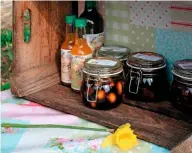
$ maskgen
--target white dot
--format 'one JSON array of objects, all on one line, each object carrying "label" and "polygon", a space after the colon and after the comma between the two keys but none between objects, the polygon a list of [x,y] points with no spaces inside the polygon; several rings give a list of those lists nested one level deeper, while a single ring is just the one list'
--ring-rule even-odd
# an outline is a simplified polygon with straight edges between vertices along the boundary
[{"label": "white dot", "polygon": [[154,48],[154,45],[152,45],[152,48]]},{"label": "white dot", "polygon": [[136,148],[139,150],[142,148],[138,147]]},{"label": "white dot", "polygon": [[136,32],[132,31],[133,34]]},{"label": "white dot", "polygon": [[144,32],[140,33],[143,35],[144,35]]},{"label": "white dot", "polygon": [[141,38],[137,37],[137,41],[138,40]]},{"label": "white dot", "polygon": [[148,30],[148,27],[145,28]]},{"label": "white dot", "polygon": [[132,44],[135,44],[135,42],[132,42]]},{"label": "white dot", "polygon": [[155,34],[151,34],[151,37],[155,36],[153,35]]},{"label": "white dot", "polygon": [[144,44],[141,45],[144,46]]},{"label": "white dot", "polygon": [[128,153],[132,153],[132,151],[128,151]]},{"label": "white dot", "polygon": [[147,37],[146,42],[149,42],[149,39]]}]

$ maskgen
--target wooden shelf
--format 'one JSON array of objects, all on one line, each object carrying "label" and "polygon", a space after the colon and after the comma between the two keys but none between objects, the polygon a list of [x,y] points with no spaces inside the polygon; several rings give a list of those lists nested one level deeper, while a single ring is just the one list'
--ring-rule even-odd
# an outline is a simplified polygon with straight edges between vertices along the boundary
[{"label": "wooden shelf", "polygon": [[80,94],[72,92],[70,88],[64,87],[61,85],[56,85],[46,89],[29,95],[24,98],[55,109],[61,111],[71,114],[75,115],[88,120],[105,126],[111,128],[116,128],[121,125],[128,122],[132,125],[132,127],[139,138],[156,144],[170,149],[186,138],[190,134],[192,134],[192,124],[184,121],[175,119],[170,117],[136,107],[127,105],[122,103],[119,107],[109,110],[96,110],[88,108],[84,106],[81,99]]},{"label": "wooden shelf", "polygon": [[171,103],[172,102],[167,101],[153,102],[145,102],[129,100],[125,99],[124,103],[129,105],[138,107],[139,108],[147,110],[160,114],[166,115],[166,116],[181,120],[191,123],[192,123],[192,115],[184,113],[181,111],[180,111],[174,107]]}]

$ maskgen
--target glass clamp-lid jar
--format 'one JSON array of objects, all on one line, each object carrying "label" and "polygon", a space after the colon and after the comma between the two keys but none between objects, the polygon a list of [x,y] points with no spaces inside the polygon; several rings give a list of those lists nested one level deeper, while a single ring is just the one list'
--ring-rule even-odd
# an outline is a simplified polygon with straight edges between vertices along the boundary
[{"label": "glass clamp-lid jar", "polygon": [[102,57],[94,57],[96,58],[92,58],[85,60],[84,65],[84,67],[82,71],[83,72],[83,76],[81,88],[81,94],[83,101],[85,105],[91,108],[98,109],[108,109],[113,108],[117,106],[121,103],[122,99],[123,91],[123,69],[120,61],[116,59],[112,58]]},{"label": "glass clamp-lid jar", "polygon": [[130,99],[138,101],[158,101],[162,100],[167,99],[169,88],[169,86],[166,73],[166,62],[165,58],[161,55],[153,52],[136,52],[130,54],[126,64],[128,71],[126,78],[125,90],[125,94],[128,99]]},{"label": "glass clamp-lid jar", "polygon": [[108,45],[101,47],[97,55],[99,57],[112,57],[120,60],[122,64],[125,74],[125,75],[127,74],[125,66],[126,66],[126,62],[128,59],[130,53],[130,49],[124,46],[116,45]]},{"label": "glass clamp-lid jar", "polygon": [[173,76],[173,80],[171,88],[171,102],[179,109],[187,113],[188,113],[192,114],[192,76],[192,59],[183,59],[185,60],[180,60],[175,62],[173,66],[173,72],[172,70]]}]

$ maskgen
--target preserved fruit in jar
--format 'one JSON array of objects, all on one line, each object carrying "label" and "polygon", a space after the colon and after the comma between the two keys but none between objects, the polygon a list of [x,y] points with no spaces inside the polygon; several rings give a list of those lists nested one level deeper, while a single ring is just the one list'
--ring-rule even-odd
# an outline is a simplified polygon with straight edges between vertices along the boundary
[{"label": "preserved fruit in jar", "polygon": [[187,113],[188,113],[192,114],[192,77],[192,59],[184,59],[186,60],[181,60],[177,61],[174,63],[173,74],[174,79],[173,80],[171,88],[171,102],[179,109]]},{"label": "preserved fruit in jar", "polygon": [[85,104],[87,106],[94,109],[108,109],[113,108],[117,106],[122,102],[123,90],[123,69],[119,60],[112,58],[106,58],[98,57],[96,58],[91,58],[86,60],[84,64],[83,73],[83,79],[81,87],[81,93],[83,101]]},{"label": "preserved fruit in jar", "polygon": [[156,53],[150,52],[134,52],[136,53],[131,53],[128,60],[127,61],[127,66],[128,72],[126,78],[127,78],[125,88],[125,94],[128,99],[130,99],[138,101],[153,102],[168,99],[169,91],[169,85],[166,72],[166,62],[164,57],[163,56]]}]

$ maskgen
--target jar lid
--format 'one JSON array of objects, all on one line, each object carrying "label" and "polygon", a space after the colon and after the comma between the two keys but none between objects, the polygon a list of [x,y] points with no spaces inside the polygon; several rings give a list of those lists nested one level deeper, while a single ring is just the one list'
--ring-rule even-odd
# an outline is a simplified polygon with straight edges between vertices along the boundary
[{"label": "jar lid", "polygon": [[95,76],[107,77],[109,76],[118,74],[122,72],[123,70],[122,65],[121,67],[121,62],[117,59],[109,57],[96,57],[94,58],[90,58],[85,60],[84,65],[83,72],[90,75]]},{"label": "jar lid", "polygon": [[175,74],[175,75],[184,79],[191,80],[192,82],[192,59],[182,59],[184,60],[179,60],[175,62],[174,63],[173,74]]},{"label": "jar lid", "polygon": [[132,66],[138,68],[157,68],[157,69],[165,66],[166,64],[165,65],[166,60],[165,60],[164,56],[161,55],[153,52],[134,52],[136,53],[131,53],[129,56],[129,58],[127,62],[127,65]]},{"label": "jar lid", "polygon": [[105,46],[102,46],[99,51],[98,54],[98,56],[103,57],[108,57],[106,56],[116,58],[120,60],[120,61],[125,60],[127,60],[130,52],[130,49],[126,47],[118,45],[109,45]]}]

